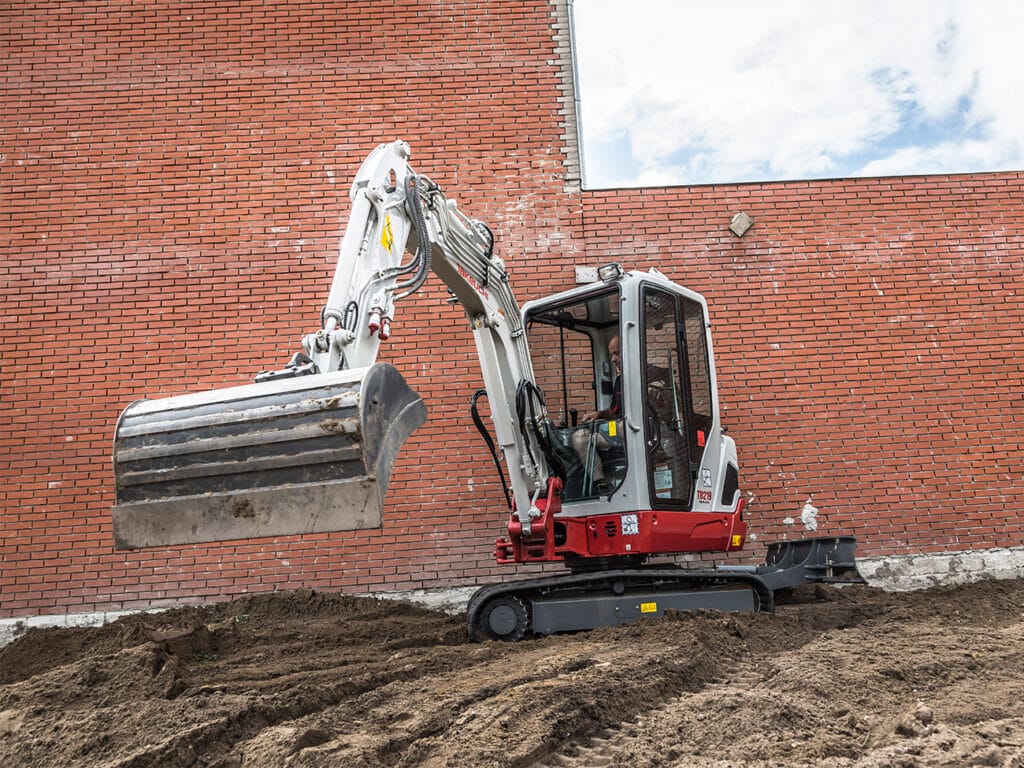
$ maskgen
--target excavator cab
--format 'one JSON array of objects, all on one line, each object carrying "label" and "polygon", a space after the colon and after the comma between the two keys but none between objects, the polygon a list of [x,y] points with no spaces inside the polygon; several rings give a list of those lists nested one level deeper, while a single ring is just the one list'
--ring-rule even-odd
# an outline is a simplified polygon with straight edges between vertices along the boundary
[{"label": "excavator cab", "polygon": [[739,490],[734,445],[719,429],[706,307],[701,296],[671,283],[658,273],[617,272],[606,280],[525,305],[524,317],[536,380],[545,397],[559,458],[564,466],[563,515],[588,514],[619,509],[734,511]]}]

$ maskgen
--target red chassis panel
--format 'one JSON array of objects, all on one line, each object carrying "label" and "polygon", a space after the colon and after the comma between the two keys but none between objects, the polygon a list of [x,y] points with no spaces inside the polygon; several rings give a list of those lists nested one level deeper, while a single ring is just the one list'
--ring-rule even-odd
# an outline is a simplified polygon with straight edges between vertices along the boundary
[{"label": "red chassis panel", "polygon": [[547,498],[537,501],[542,514],[532,522],[530,533],[524,533],[522,526],[513,515],[508,525],[509,537],[496,541],[495,558],[501,564],[561,561],[568,555],[581,557],[601,557],[698,552],[727,552],[742,549],[748,528],[741,516],[747,500],[741,498],[733,512],[718,513],[666,510],[640,510],[630,513],[620,513],[577,518],[556,518],[560,508],[560,481],[552,478]]}]

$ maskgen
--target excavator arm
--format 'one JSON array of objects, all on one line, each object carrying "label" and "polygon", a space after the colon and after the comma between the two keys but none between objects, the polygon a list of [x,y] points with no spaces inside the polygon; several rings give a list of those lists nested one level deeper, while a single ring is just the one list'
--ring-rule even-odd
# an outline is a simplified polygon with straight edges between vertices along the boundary
[{"label": "excavator arm", "polygon": [[[409,165],[410,149],[404,141],[379,145],[362,164],[351,189],[352,211],[324,315],[324,329],[304,339],[304,349],[319,352],[317,367],[329,370],[339,361],[354,368],[373,365],[380,341],[389,336],[396,303],[418,289],[432,270],[442,281],[465,311],[473,332],[499,446],[510,469],[510,484],[520,519],[526,526],[538,514],[535,503],[538,492],[546,491],[549,472],[534,427],[546,417],[536,386],[520,313],[503,261],[493,254],[493,235],[485,224],[464,215],[430,178],[415,173]],[[398,265],[398,258],[404,251],[414,255],[405,265]]]},{"label": "excavator arm", "polygon": [[465,310],[475,338],[496,436],[508,469],[515,516],[526,532],[540,513],[537,502],[549,489],[550,472],[538,437],[547,417],[536,386],[520,314],[502,260],[494,256],[492,232],[481,222],[466,217],[432,180],[411,170],[409,145],[399,141],[378,146],[363,162],[350,189],[351,211],[320,329],[302,338],[301,350],[284,369],[258,374],[255,384],[204,393],[134,403],[121,414],[114,436],[115,505],[113,513],[116,544],[126,548],[376,527],[381,524],[381,510],[393,463],[400,447],[427,416],[422,402],[393,367],[377,361],[380,342],[389,338],[397,304],[421,287],[431,271],[438,275]]}]

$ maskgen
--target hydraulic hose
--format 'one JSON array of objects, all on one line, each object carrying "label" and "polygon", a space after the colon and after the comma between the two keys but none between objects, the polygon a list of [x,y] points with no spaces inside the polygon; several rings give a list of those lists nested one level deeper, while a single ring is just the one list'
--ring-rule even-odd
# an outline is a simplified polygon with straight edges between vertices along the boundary
[{"label": "hydraulic hose", "polygon": [[565,342],[565,330],[564,326],[559,326],[560,346],[561,372],[561,377],[563,400],[563,416],[562,420],[564,425],[568,425],[569,417],[568,405],[569,401],[567,375],[567,366]]},{"label": "hydraulic hose", "polygon": [[543,394],[532,382],[524,379],[518,384],[515,404],[519,430],[523,438],[528,456],[533,464],[537,463],[530,446],[530,439],[531,433],[537,443],[539,449],[544,456],[552,473],[564,482],[566,480],[567,472],[564,462],[556,455],[551,446],[550,432],[546,429],[542,430],[537,422],[536,404],[545,405]]},{"label": "hydraulic hose", "polygon": [[422,209],[422,203],[419,195],[418,186],[419,177],[411,173],[405,180],[406,197],[413,216],[418,241],[416,261],[418,262],[418,270],[413,277],[396,285],[394,290],[403,292],[395,296],[395,301],[404,298],[418,290],[428,277],[431,264],[431,250],[429,236]]},{"label": "hydraulic hose", "polygon": [[473,396],[471,406],[471,416],[475,425],[485,441],[495,465],[508,507],[512,510],[513,504],[508,487],[508,483],[498,455],[494,441],[482,420],[477,405],[479,398],[486,396],[486,389],[478,389]]}]

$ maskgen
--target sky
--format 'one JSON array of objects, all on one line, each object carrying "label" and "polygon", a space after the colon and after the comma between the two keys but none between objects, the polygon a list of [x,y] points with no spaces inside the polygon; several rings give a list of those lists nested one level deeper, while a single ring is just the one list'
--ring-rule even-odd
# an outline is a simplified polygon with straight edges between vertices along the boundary
[{"label": "sky", "polygon": [[1024,0],[571,0],[585,181],[587,189],[754,181],[1024,170]]}]

